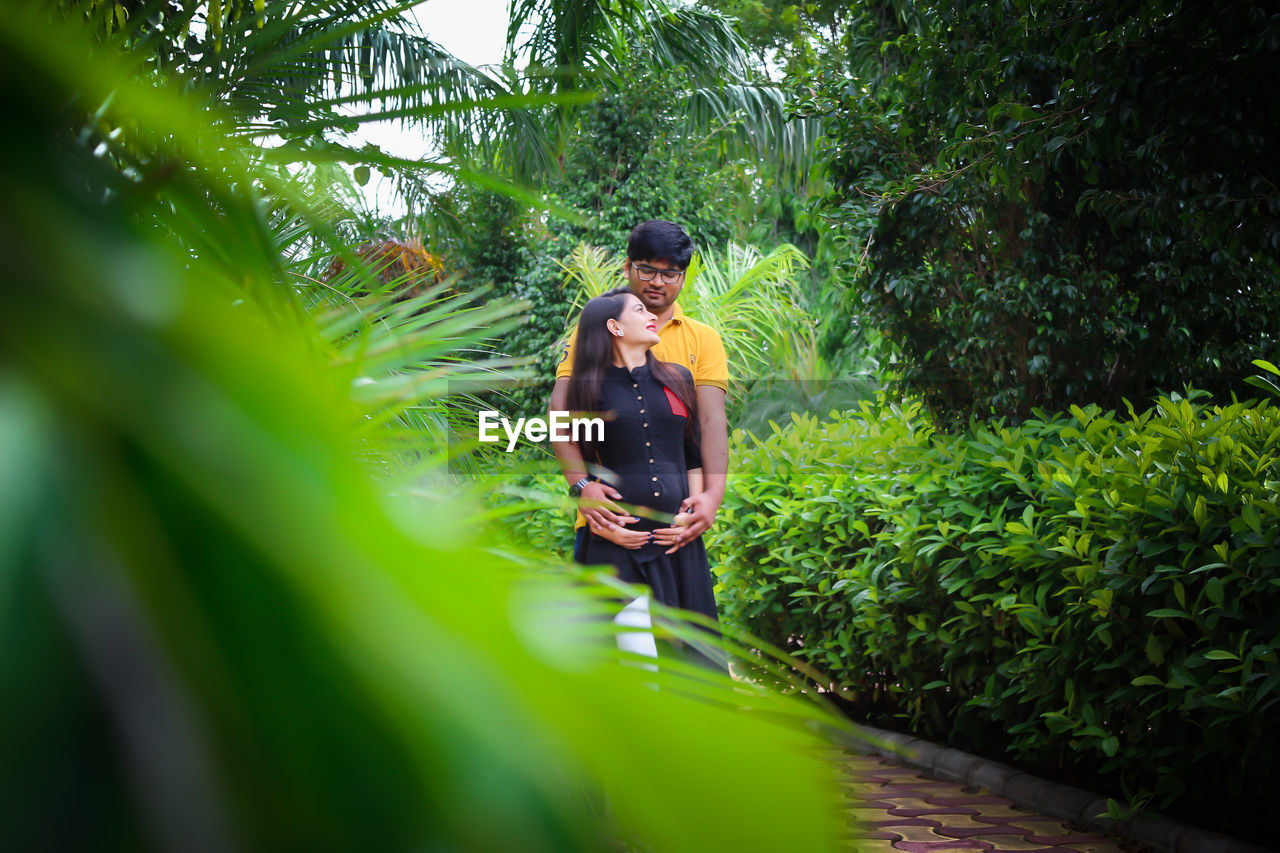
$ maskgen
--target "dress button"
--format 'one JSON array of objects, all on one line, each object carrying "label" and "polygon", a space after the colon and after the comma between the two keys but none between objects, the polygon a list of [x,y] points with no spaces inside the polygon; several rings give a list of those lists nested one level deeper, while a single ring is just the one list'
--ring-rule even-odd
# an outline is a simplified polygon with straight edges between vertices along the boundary
[{"label": "dress button", "polygon": [[657,482],[658,478],[653,476],[652,481]]},{"label": "dress button", "polygon": [[640,395],[639,395],[638,394],[636,398],[638,401],[643,399],[642,398]]},{"label": "dress button", "polygon": [[650,464],[652,464],[656,461],[652,458],[650,458],[649,461]]},{"label": "dress button", "polygon": [[645,413],[645,409],[641,408],[639,411],[640,414],[644,414]]},{"label": "dress button", "polygon": [[646,441],[645,445],[646,447],[651,446],[651,442]]},{"label": "dress button", "polygon": [[656,497],[658,497],[660,496],[659,492],[656,492],[656,491],[652,494]]},{"label": "dress button", "polygon": [[633,388],[638,388],[638,384],[637,383],[633,383]]},{"label": "dress button", "polygon": [[642,427],[647,428],[648,426],[647,422],[646,422],[642,424]]}]

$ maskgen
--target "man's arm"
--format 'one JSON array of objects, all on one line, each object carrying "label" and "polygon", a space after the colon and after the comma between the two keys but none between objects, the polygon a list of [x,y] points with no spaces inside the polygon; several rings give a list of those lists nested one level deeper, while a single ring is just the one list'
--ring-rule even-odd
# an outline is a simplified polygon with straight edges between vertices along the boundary
[{"label": "man's arm", "polygon": [[699,411],[699,424],[701,432],[701,449],[703,466],[704,492],[714,494],[717,510],[723,499],[727,488],[728,443],[727,419],[725,409],[725,390],[711,385],[703,385],[696,388]]},{"label": "man's arm", "polygon": [[[563,473],[569,485],[573,485],[587,475],[586,467],[579,448],[575,442],[552,441],[551,447],[560,464]],[[569,382],[567,378],[557,378],[552,389],[548,412],[566,411]]]},{"label": "man's arm", "polygon": [[[629,523],[637,519],[621,511],[611,500],[621,499],[621,494],[605,484],[593,481],[583,488],[578,504],[579,510],[590,527],[596,530]],[[586,465],[576,443],[569,441],[552,441],[551,446],[560,464],[567,483],[572,486],[587,475]],[[551,395],[549,411],[566,411],[569,379],[562,377],[556,379]]]},{"label": "man's arm", "polygon": [[714,523],[715,517],[724,498],[727,482],[728,448],[727,419],[725,412],[725,390],[708,384],[696,387],[701,441],[703,490],[687,497],[681,509],[691,514],[690,523],[681,529],[672,548],[666,553],[672,553],[699,536]]}]

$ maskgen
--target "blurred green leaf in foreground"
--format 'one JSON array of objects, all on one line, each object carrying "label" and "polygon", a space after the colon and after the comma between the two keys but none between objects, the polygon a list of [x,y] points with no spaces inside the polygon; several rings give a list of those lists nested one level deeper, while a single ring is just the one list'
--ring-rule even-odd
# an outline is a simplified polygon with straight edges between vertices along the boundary
[{"label": "blurred green leaf in foreground", "polygon": [[[272,236],[268,203],[288,198],[288,183],[252,166],[254,153],[222,132],[198,102],[154,73],[135,74],[76,25],[27,9],[0,16],[3,112],[11,129],[0,142],[0,242],[7,265],[0,321],[0,830],[0,848],[18,850],[697,850],[830,850],[837,831],[833,787],[814,732],[830,719],[819,707],[743,686],[618,665],[598,586],[570,574],[533,574],[483,548],[473,508],[446,492],[425,495],[431,512],[404,511],[360,461],[364,411],[293,286]],[[294,198],[296,219],[323,233],[325,223]]]}]

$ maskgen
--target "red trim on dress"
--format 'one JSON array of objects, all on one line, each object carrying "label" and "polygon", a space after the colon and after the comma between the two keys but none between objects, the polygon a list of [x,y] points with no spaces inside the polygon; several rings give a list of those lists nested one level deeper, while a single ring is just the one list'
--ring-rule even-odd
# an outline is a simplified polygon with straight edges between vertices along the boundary
[{"label": "red trim on dress", "polygon": [[689,416],[687,409],[677,396],[668,388],[664,386],[663,389],[673,414],[683,417],[688,418]]}]

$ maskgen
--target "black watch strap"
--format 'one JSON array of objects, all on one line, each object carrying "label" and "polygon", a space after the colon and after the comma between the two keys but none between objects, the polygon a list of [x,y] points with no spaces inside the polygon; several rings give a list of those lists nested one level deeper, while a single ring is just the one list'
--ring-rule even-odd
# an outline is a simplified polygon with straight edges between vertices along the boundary
[{"label": "black watch strap", "polygon": [[590,477],[584,477],[569,487],[569,493],[570,497],[576,498],[580,496],[583,490],[591,481]]}]

